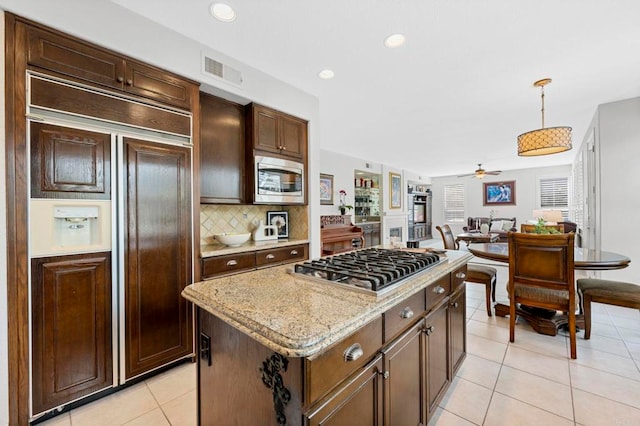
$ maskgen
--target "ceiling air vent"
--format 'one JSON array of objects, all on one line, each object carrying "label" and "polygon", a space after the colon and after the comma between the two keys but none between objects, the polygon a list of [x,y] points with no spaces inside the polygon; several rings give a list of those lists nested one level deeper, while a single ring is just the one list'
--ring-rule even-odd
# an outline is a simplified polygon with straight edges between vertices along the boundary
[{"label": "ceiling air vent", "polygon": [[213,76],[217,78],[221,79],[227,82],[238,86],[242,84],[242,76],[239,70],[237,70],[229,66],[204,55],[203,56],[203,71],[205,75]]}]

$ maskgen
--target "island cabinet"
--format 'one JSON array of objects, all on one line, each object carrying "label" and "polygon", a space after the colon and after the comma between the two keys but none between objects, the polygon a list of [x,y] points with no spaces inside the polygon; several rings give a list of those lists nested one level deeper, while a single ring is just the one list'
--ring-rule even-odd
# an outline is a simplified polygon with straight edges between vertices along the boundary
[{"label": "island cabinet", "polygon": [[192,100],[197,99],[198,85],[195,83],[173,74],[64,34],[27,21],[17,23],[18,35],[27,42],[26,60],[30,66],[49,71],[66,78],[71,78],[82,82],[118,90],[130,94],[140,96],[191,111]]},{"label": "island cabinet", "polygon": [[245,161],[245,130],[244,107],[238,104],[204,93],[200,93],[200,202],[204,204],[208,203],[221,204],[243,204],[245,200],[245,175],[244,171]]},{"label": "island cabinet", "polygon": [[247,134],[249,138],[253,149],[278,154],[285,157],[291,157],[294,161],[306,160],[307,146],[307,121],[301,119],[258,104],[249,104],[247,111]]},{"label": "island cabinet", "polygon": [[351,334],[318,353],[306,356],[284,355],[273,351],[246,332],[241,332],[203,309],[198,309],[200,352],[198,363],[198,402],[199,424],[322,425],[426,425],[452,380],[452,364],[463,360],[465,345],[463,303],[465,293],[463,281],[466,270],[464,266],[440,278],[373,318]]}]

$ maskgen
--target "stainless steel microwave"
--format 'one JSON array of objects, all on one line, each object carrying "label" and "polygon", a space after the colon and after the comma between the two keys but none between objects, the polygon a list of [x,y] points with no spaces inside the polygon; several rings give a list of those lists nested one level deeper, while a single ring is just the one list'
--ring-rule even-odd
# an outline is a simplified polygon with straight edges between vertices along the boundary
[{"label": "stainless steel microwave", "polygon": [[298,162],[277,158],[262,156],[255,156],[255,188],[254,201],[258,203],[289,204],[304,204],[304,165]]}]

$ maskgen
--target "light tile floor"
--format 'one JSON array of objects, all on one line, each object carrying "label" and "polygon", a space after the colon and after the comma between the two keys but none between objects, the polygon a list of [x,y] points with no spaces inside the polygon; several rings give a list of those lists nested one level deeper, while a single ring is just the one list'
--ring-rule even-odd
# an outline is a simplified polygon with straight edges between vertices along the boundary
[{"label": "light tile floor", "polygon": [[[583,331],[578,334],[578,360],[569,359],[569,338],[563,334],[554,337],[536,334],[526,322],[518,322],[514,343],[509,343],[508,318],[488,317],[484,306],[484,287],[478,284],[467,284],[468,355],[429,425],[640,425],[640,314],[637,310],[594,304],[592,337],[588,341],[583,339]],[[183,364],[169,371],[95,402],[76,409],[41,424],[46,426],[143,425],[196,425],[196,384],[194,364]],[[507,268],[498,266],[497,300],[507,300],[505,287]]]}]

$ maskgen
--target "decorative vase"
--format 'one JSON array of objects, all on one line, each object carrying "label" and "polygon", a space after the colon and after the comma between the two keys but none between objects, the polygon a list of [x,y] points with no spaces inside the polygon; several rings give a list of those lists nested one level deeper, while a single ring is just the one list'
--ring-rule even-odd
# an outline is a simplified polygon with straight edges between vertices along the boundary
[{"label": "decorative vase", "polygon": [[489,225],[486,223],[482,223],[480,226],[480,232],[483,234],[488,234],[489,232]]},{"label": "decorative vase", "polygon": [[346,211],[346,208],[340,207],[340,211],[341,215],[345,215]]}]

